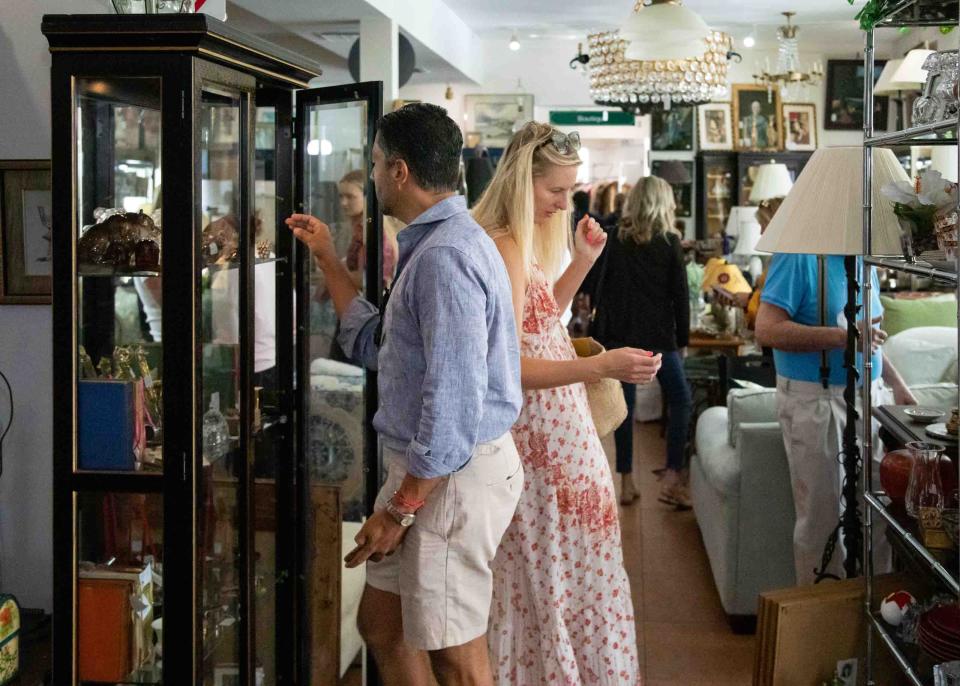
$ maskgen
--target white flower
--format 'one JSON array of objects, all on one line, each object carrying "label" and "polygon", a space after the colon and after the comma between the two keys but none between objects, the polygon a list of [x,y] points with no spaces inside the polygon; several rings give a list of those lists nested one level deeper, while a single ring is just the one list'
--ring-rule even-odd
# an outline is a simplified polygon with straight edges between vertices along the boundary
[{"label": "white flower", "polygon": [[920,181],[921,192],[919,196],[919,201],[924,205],[932,205],[940,208],[952,205],[956,203],[953,184],[943,179],[942,174],[934,170],[927,170],[921,174]]},{"label": "white flower", "polygon": [[920,203],[913,185],[910,181],[897,181],[885,185],[881,190],[881,194],[895,203],[906,205],[913,207],[918,207]]}]

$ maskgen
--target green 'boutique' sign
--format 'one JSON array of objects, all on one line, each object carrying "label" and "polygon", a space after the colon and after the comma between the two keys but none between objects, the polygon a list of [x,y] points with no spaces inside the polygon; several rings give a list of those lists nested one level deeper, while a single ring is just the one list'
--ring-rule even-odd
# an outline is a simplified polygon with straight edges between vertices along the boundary
[{"label": "green 'boutique' sign", "polygon": [[549,117],[550,124],[558,126],[631,126],[635,125],[635,115],[629,112],[619,111],[551,111]]}]

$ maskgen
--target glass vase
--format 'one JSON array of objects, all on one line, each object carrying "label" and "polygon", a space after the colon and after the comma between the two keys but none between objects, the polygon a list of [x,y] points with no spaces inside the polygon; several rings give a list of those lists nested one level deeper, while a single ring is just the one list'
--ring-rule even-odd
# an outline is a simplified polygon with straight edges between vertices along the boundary
[{"label": "glass vase", "polygon": [[911,442],[906,445],[913,458],[913,464],[907,488],[905,503],[907,514],[916,519],[920,519],[925,528],[935,528],[933,518],[938,520],[944,506],[944,496],[940,473],[940,461],[944,448],[935,444],[923,442]]}]

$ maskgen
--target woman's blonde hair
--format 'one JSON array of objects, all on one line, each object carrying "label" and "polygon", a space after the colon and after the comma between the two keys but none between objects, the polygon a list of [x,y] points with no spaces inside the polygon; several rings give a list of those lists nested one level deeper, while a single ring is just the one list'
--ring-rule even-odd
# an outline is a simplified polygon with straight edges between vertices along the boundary
[{"label": "woman's blonde hair", "polygon": [[675,227],[675,211],[676,207],[673,189],[665,180],[654,176],[640,178],[632,189],[626,203],[618,234],[622,241],[631,240],[639,244],[644,244],[660,236],[665,236],[668,232],[678,233]]},{"label": "woman's blonde hair", "polygon": [[571,236],[569,211],[558,212],[538,230],[535,222],[534,199],[534,178],[544,175],[550,166],[576,166],[582,163],[577,151],[569,144],[557,146],[554,140],[565,135],[549,125],[531,121],[514,135],[500,160],[493,178],[473,210],[473,218],[494,238],[511,235],[519,247],[523,263],[527,271],[536,262],[551,280],[557,276]]}]

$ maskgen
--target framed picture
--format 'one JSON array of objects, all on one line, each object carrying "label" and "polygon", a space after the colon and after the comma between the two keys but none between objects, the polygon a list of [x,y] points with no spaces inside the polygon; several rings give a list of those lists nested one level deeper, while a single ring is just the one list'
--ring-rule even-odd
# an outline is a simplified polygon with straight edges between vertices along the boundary
[{"label": "framed picture", "polygon": [[677,106],[667,110],[654,111],[651,115],[651,123],[652,151],[689,151],[693,150],[695,130],[694,107],[690,106]]},{"label": "framed picture", "polygon": [[[862,60],[827,60],[827,88],[825,100],[825,111],[824,128],[830,130],[863,130],[864,65]],[[887,131],[889,101],[886,96],[875,96],[874,129],[880,131]],[[885,65],[885,60],[875,60],[875,79],[879,79]]]},{"label": "framed picture", "polygon": [[732,109],[730,103],[712,103],[698,106],[699,133],[699,146],[701,150],[713,151],[718,150],[732,150],[733,144]]},{"label": "framed picture", "polygon": [[782,129],[785,135],[784,144],[785,149],[789,151],[814,151],[817,147],[817,121],[815,104],[809,103],[783,103],[782,108]]},{"label": "framed picture", "polygon": [[0,161],[0,304],[50,304],[52,289],[52,203],[50,161],[45,160]]},{"label": "framed picture", "polygon": [[782,133],[780,129],[780,95],[778,90],[769,91],[765,86],[750,84],[733,84],[733,114],[736,128],[735,149],[740,150],[765,151],[776,151],[782,148]]},{"label": "framed picture", "polygon": [[534,96],[530,94],[506,94],[500,95],[472,94],[465,96],[467,121],[472,131],[480,134],[483,144],[490,148],[505,148],[517,127],[533,120]]},{"label": "framed picture", "polygon": [[[676,183],[671,183],[674,193],[676,208],[675,215],[679,218],[688,218],[693,216],[692,210],[693,198],[693,186],[694,170],[692,161],[681,161],[687,172],[687,176],[690,180],[689,182],[680,184]],[[663,173],[662,169],[666,163],[675,164],[674,160],[653,160],[651,163],[651,175],[663,177]]]}]

